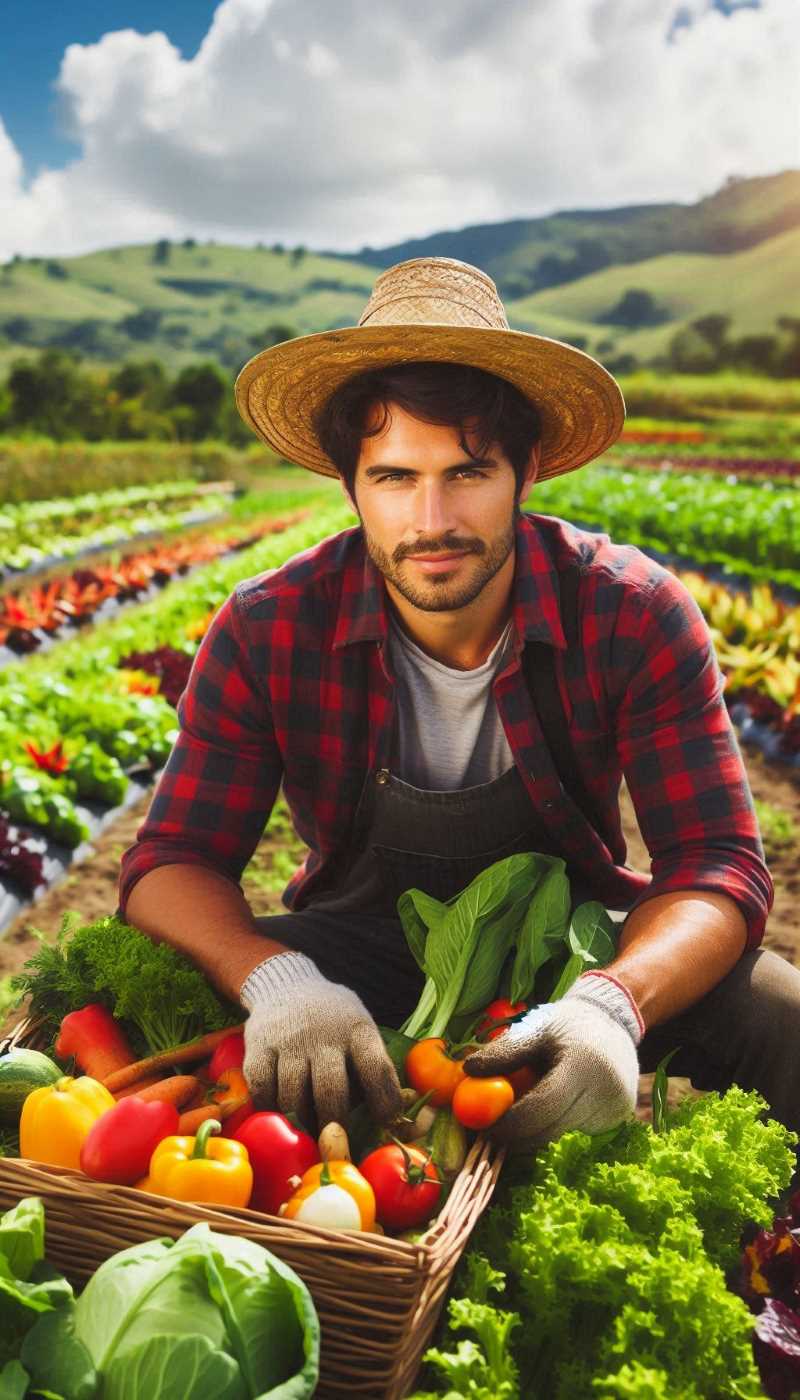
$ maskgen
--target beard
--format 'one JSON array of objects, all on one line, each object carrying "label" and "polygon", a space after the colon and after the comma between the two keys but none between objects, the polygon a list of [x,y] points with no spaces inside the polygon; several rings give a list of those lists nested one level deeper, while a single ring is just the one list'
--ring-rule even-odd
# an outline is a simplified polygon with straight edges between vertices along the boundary
[{"label": "beard", "polygon": [[[403,547],[392,556],[386,553],[369,534],[361,521],[367,552],[376,568],[407,602],[424,612],[452,612],[468,607],[480,594],[502,567],[514,549],[516,522],[520,513],[518,505],[505,530],[489,541],[464,537],[450,537],[446,540],[417,541],[413,546]],[[460,566],[465,578],[442,574],[416,579],[411,576],[411,568],[403,562],[409,554],[452,552],[456,550],[468,551],[468,562]]]}]

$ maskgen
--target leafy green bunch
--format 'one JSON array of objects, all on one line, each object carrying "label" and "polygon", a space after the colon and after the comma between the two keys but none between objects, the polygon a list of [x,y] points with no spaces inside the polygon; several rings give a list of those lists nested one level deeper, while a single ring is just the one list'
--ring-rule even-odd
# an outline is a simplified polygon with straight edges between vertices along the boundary
[{"label": "leafy green bunch", "polygon": [[241,1010],[218,998],[200,971],[187,959],[165,943],[157,943],[113,915],[81,926],[80,916],[71,910],[65,916],[54,944],[43,942],[11,984],[21,999],[29,994],[31,1015],[42,1016],[54,1037],[63,1016],[92,1002],[102,1002],[123,1022],[134,1049],[143,1053],[156,1053],[241,1020]]},{"label": "leafy green bunch", "polygon": [[[756,1094],[736,1089],[683,1102],[659,1133],[641,1122],[629,1122],[613,1133],[591,1136],[573,1131],[546,1147],[534,1159],[512,1158],[501,1180],[499,1197],[480,1223],[457,1280],[457,1297],[449,1304],[448,1333],[472,1332],[445,1350],[444,1341],[425,1355],[430,1373],[442,1378],[441,1390],[417,1394],[413,1400],[444,1394],[480,1399],[574,1400],[576,1396],[625,1397],[629,1400],[719,1400],[763,1395],[751,1352],[752,1318],[743,1300],[728,1290],[724,1271],[737,1263],[742,1226],[749,1220],[768,1225],[774,1212],[768,1202],[788,1185],[794,1163],[794,1138],[779,1122],[764,1119],[765,1102]],[[489,1289],[504,1287],[508,1312],[488,1300]]]}]

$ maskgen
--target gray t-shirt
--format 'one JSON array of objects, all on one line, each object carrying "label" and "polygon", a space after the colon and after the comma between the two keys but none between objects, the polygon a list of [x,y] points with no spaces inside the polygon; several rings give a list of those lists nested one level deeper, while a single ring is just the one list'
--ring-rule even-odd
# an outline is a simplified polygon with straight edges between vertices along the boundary
[{"label": "gray t-shirt", "polygon": [[507,664],[513,650],[511,618],[485,663],[472,670],[460,670],[444,665],[419,648],[394,618],[389,619],[389,653],[396,680],[396,723],[390,765],[397,777],[419,789],[453,791],[492,782],[513,766],[514,761],[492,692],[494,678]]}]

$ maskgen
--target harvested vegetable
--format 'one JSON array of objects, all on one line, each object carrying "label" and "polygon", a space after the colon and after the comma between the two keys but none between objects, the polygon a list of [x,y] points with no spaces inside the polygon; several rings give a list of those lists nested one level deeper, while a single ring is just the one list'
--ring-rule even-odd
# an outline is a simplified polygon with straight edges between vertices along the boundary
[{"label": "harvested vegetable", "polygon": [[457,1086],[452,1099],[452,1111],[456,1119],[465,1127],[480,1131],[494,1124],[514,1102],[515,1094],[510,1079],[503,1077],[474,1077],[465,1074]]},{"label": "harvested vegetable", "polygon": [[376,1201],[372,1187],[359,1169],[350,1161],[326,1160],[309,1168],[288,1201],[280,1209],[280,1214],[287,1218],[332,1229],[348,1231],[356,1230],[371,1231],[375,1229]]},{"label": "harvested vegetable", "polygon": [[449,1052],[445,1041],[441,1038],[427,1038],[418,1042],[407,1055],[405,1063],[405,1073],[410,1085],[420,1094],[428,1094],[430,1104],[436,1108],[451,1103],[457,1086],[465,1076],[462,1060],[453,1057]]},{"label": "harvested vegetable", "polygon": [[[20,996],[30,996],[30,1013],[42,1017],[54,1036],[66,1014],[100,1001],[121,1023],[137,1054],[156,1053],[226,1026],[233,1029],[241,1019],[241,1009],[219,999],[197,967],[166,943],[155,943],[137,929],[112,916],[83,926],[75,923],[81,917],[73,912],[65,915],[55,944],[44,942],[11,983]],[[165,985],[170,987],[170,996],[164,996]]]},{"label": "harvested vegetable", "polygon": [[81,1170],[95,1180],[117,1184],[132,1185],[146,1173],[155,1147],[164,1139],[178,1132],[178,1113],[174,1104],[159,1101],[147,1102],[134,1096],[117,1103],[94,1122],[82,1144],[79,1158]]},{"label": "harvested vegetable", "polygon": [[455,1116],[451,1106],[438,1109],[428,1140],[431,1156],[447,1181],[452,1181],[461,1169],[467,1156],[468,1147],[465,1127]]},{"label": "harvested vegetable", "polygon": [[176,1240],[155,1238],[122,1250],[103,1263],[86,1285],[75,1307],[75,1335],[88,1350],[102,1380],[102,1400],[207,1400],[211,1397],[246,1400],[269,1396],[311,1400],[319,1378],[320,1324],[309,1291],[296,1272],[264,1248],[239,1236],[216,1233],[200,1222]]},{"label": "harvested vegetable", "polygon": [[63,1020],[54,1049],[59,1059],[66,1061],[72,1059],[85,1074],[102,1082],[115,1072],[134,1062],[134,1054],[119,1025],[105,1006],[94,1003],[68,1014]]},{"label": "harvested vegetable", "polygon": [[[216,1085],[211,1095],[212,1103],[226,1108],[223,1118],[225,1136],[232,1136],[241,1124],[256,1110],[248,1086],[241,1068],[233,1065],[219,1072]],[[230,1113],[230,1104],[234,1099],[237,1103],[236,1109]]]},{"label": "harvested vegetable", "polygon": [[218,1030],[202,1036],[184,1045],[178,1045],[128,1065],[108,1076],[105,1082],[112,1093],[117,1092],[158,1071],[164,1072],[174,1065],[200,1061],[212,1052],[224,1037],[228,1034],[228,1030]]},{"label": "harvested vegetable", "polygon": [[66,1076],[50,1085],[35,1090],[25,1098],[20,1119],[20,1155],[35,1161],[79,1169],[81,1147],[94,1122],[115,1105],[113,1097],[103,1085],[89,1077],[74,1078]]},{"label": "harvested vegetable", "polygon": [[348,1161],[352,1160],[349,1143],[346,1131],[341,1124],[331,1121],[323,1129],[318,1138],[318,1150],[322,1162],[333,1161]]},{"label": "harvested vegetable", "polygon": [[173,1105],[179,1110],[185,1107],[202,1086],[197,1076],[189,1075],[174,1075],[161,1078],[157,1078],[151,1083],[142,1080],[130,1089],[121,1091],[117,1096],[120,1100],[124,1097],[135,1097],[146,1102],[161,1102]]},{"label": "harvested vegetable", "polygon": [[395,1143],[377,1148],[359,1163],[359,1170],[374,1189],[377,1219],[390,1230],[405,1230],[426,1222],[434,1215],[442,1198],[443,1178],[431,1155],[414,1146]]},{"label": "harvested vegetable", "polygon": [[139,1189],[178,1200],[244,1207],[249,1204],[253,1183],[253,1174],[246,1149],[232,1139],[212,1136],[220,1131],[220,1121],[211,1119],[203,1123],[195,1136],[170,1136],[159,1142],[152,1155],[148,1175],[137,1183]]},{"label": "harvested vegetable", "polygon": [[245,1048],[244,1035],[242,1031],[232,1031],[219,1042],[211,1058],[206,1071],[208,1078],[213,1081],[217,1081],[223,1072],[231,1068],[242,1068],[244,1062]]},{"label": "harvested vegetable", "polygon": [[254,1177],[251,1208],[275,1215],[292,1194],[291,1178],[302,1177],[308,1169],[321,1158],[314,1138],[278,1112],[263,1111],[252,1114],[237,1131],[234,1140],[246,1147]]},{"label": "harvested vegetable", "polygon": [[24,1099],[35,1089],[51,1084],[63,1077],[63,1071],[47,1056],[37,1051],[19,1047],[11,1050],[0,1057],[0,1126],[17,1126]]}]

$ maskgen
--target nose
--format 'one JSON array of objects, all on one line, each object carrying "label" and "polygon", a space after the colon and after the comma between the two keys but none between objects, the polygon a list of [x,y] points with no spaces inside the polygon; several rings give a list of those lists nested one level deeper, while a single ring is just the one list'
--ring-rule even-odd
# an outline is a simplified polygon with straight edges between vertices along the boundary
[{"label": "nose", "polygon": [[428,538],[439,538],[454,530],[457,523],[451,514],[452,504],[448,502],[448,497],[445,485],[437,480],[428,480],[423,482],[414,495],[414,511],[413,524],[418,533]]}]

